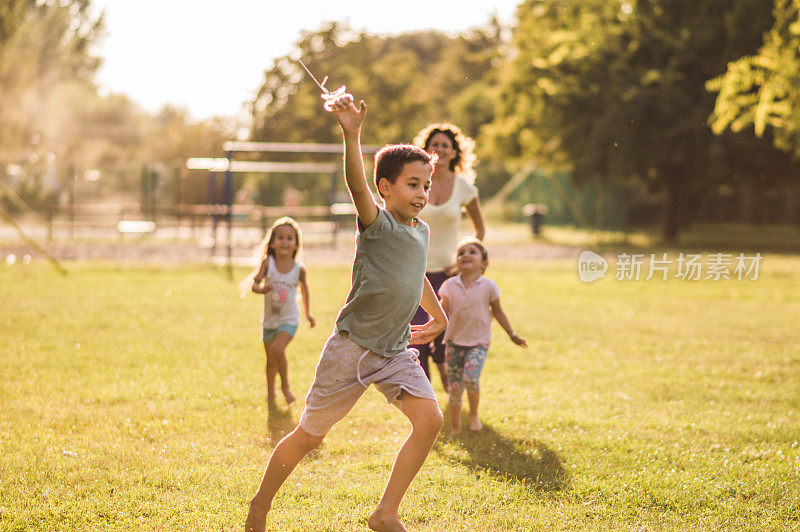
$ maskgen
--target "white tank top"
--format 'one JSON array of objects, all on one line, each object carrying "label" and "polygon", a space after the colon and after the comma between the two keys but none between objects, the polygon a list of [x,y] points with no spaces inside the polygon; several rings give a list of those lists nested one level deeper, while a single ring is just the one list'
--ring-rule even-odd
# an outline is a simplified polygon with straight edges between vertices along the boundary
[{"label": "white tank top", "polygon": [[456,248],[459,237],[459,225],[463,207],[478,196],[477,188],[469,183],[457,174],[454,181],[453,190],[449,199],[440,205],[426,204],[419,215],[430,227],[430,236],[427,259],[427,272],[433,272],[442,271],[455,262]]},{"label": "white tank top", "polygon": [[286,324],[299,325],[299,306],[297,300],[297,293],[301,263],[295,262],[293,268],[287,273],[282,273],[275,268],[274,257],[268,256],[268,270],[266,280],[272,286],[272,290],[266,293],[264,299],[264,310],[262,320],[262,328],[276,328],[281,325]]}]

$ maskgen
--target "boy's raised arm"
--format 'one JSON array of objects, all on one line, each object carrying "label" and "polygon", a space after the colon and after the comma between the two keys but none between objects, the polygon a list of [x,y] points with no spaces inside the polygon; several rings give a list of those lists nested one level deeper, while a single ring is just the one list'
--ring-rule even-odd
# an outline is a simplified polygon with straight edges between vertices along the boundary
[{"label": "boy's raised arm", "polygon": [[358,110],[355,106],[351,95],[345,94],[333,102],[328,102],[328,106],[338,120],[343,133],[344,147],[344,170],[346,183],[361,223],[365,227],[371,225],[378,216],[378,208],[368,185],[364,169],[360,138],[361,125],[366,114],[366,105],[364,101],[360,102]]}]

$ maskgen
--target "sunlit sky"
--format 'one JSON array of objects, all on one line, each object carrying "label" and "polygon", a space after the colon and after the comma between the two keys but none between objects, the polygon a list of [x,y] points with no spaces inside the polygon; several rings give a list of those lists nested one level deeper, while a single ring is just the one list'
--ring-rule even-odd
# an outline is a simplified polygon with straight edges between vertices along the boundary
[{"label": "sunlit sky", "polygon": [[105,90],[127,94],[144,108],[152,112],[167,103],[187,108],[194,119],[203,119],[214,115],[233,116],[241,112],[244,103],[251,99],[261,82],[263,71],[270,67],[274,58],[290,53],[302,30],[317,30],[326,20],[346,22],[355,29],[364,29],[370,33],[389,34],[425,29],[455,32],[485,23],[493,13],[505,23],[512,22],[518,0],[485,0],[471,5],[459,2],[431,2],[423,0],[405,0],[401,2],[294,0],[279,2],[271,0],[95,0],[92,5],[106,12],[106,36],[98,52],[105,61],[97,79]]}]

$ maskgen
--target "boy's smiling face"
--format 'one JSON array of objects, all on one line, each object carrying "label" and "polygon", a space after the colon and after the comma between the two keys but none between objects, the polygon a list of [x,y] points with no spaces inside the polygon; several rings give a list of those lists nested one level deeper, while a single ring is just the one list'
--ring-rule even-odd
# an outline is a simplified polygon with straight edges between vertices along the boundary
[{"label": "boy's smiling face", "polygon": [[402,169],[395,182],[391,183],[386,179],[381,179],[378,184],[388,210],[396,220],[410,226],[423,207],[427,204],[430,190],[432,169],[430,165],[420,161],[413,161],[404,164]]}]

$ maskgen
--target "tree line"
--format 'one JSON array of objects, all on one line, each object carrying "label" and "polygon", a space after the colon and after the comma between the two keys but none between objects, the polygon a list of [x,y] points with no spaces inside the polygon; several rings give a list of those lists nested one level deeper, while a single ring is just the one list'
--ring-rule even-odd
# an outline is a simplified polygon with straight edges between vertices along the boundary
[{"label": "tree line", "polygon": [[368,35],[335,23],[301,37],[294,53],[276,60],[267,72],[253,107],[253,139],[336,140],[336,127],[318,111],[318,90],[294,59],[301,58],[321,75],[330,75],[332,89],[342,83],[371,105],[364,141],[376,143],[410,141],[421,126],[433,120],[454,121],[477,140],[480,161],[478,185],[486,192],[496,191],[512,173],[530,160],[552,171],[570,171],[576,183],[591,181],[632,183],[654,196],[663,211],[662,236],[671,240],[698,215],[703,197],[723,187],[756,190],[798,184],[799,97],[796,89],[800,71],[797,0],[776,0],[774,7],[760,0],[529,0],[520,4],[510,39],[496,21],[455,37],[427,31],[397,36]]},{"label": "tree line", "polygon": [[[301,34],[292,52],[268,64],[251,106],[250,140],[296,142],[338,142],[336,123],[320,111],[319,89],[296,62],[301,58],[332,90],[343,84],[370,107],[363,142],[370,144],[411,141],[418,130],[431,121],[453,121],[476,140],[479,160],[477,183],[484,197],[492,196],[520,167],[531,162],[551,172],[569,172],[576,183],[622,183],[646,191],[663,210],[663,237],[671,239],[698,217],[702,198],[722,189],[755,190],[797,188],[800,148],[800,39],[799,0],[615,0],[525,0],[518,7],[512,29],[494,20],[457,34],[428,31],[378,36],[335,21]],[[88,0],[9,0],[0,9],[0,162],[29,161],[51,154],[61,163],[88,168],[101,165],[120,168],[159,161],[171,166],[188,157],[221,155],[221,142],[234,134],[230,121],[192,122],[182,110],[167,108],[154,115],[142,112],[123,95],[100,95],[93,80],[101,59],[92,53],[103,32],[102,16],[92,18]],[[248,176],[259,204],[280,201],[280,180]],[[314,177],[285,176],[305,193],[308,201],[318,201],[330,192],[328,183]],[[127,178],[118,172],[121,187]]]},{"label": "tree line", "polygon": [[[497,119],[483,130],[494,151],[521,160],[536,158],[546,165],[568,167],[576,180],[627,180],[645,187],[660,198],[663,211],[663,237],[672,239],[697,216],[702,196],[723,186],[761,188],[792,182],[797,185],[798,166],[779,141],[782,133],[745,127],[748,103],[743,102],[734,133],[724,127],[734,112],[728,111],[732,85],[742,88],[736,76],[742,70],[735,61],[757,51],[765,39],[786,25],[772,15],[772,6],[762,0],[530,0],[520,5],[514,42],[515,56],[504,66]],[[776,0],[776,9],[787,1]]]},{"label": "tree line", "polygon": [[[0,5],[0,173],[32,207],[42,208],[58,200],[58,196],[78,184],[87,187],[92,184],[94,195],[130,195],[138,192],[143,168],[158,165],[171,175],[190,157],[222,152],[222,144],[235,133],[230,120],[193,121],[184,109],[167,106],[155,113],[145,112],[125,94],[106,94],[99,91],[95,78],[103,59],[97,55],[97,46],[105,33],[103,15],[95,13],[89,0],[4,0]],[[91,184],[99,172],[103,178]],[[7,208],[16,206],[7,202]]]}]

